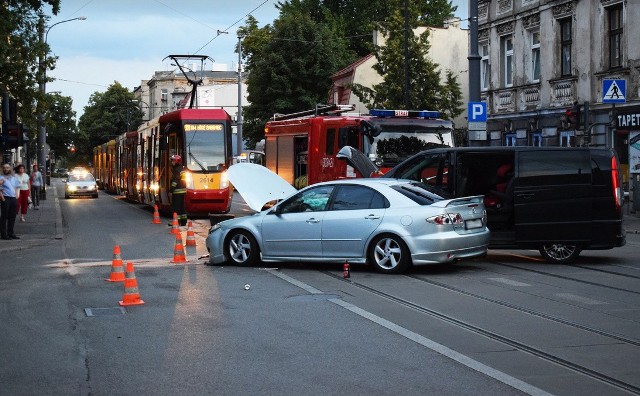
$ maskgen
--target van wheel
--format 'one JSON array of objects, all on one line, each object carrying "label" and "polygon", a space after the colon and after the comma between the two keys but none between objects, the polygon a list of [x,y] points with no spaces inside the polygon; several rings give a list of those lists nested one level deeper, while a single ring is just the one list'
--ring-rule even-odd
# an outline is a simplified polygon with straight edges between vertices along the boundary
[{"label": "van wheel", "polygon": [[573,262],[577,258],[581,251],[580,247],[576,245],[558,244],[544,244],[539,249],[540,254],[549,262],[552,263],[563,264]]},{"label": "van wheel", "polygon": [[403,240],[396,235],[386,234],[375,237],[370,244],[369,255],[369,262],[378,272],[390,274],[404,273],[411,265],[411,259],[409,250]]},{"label": "van wheel", "polygon": [[258,263],[260,254],[257,242],[253,236],[248,232],[241,230],[231,232],[225,243],[225,245],[227,256],[230,262],[236,265],[243,266],[251,266]]}]

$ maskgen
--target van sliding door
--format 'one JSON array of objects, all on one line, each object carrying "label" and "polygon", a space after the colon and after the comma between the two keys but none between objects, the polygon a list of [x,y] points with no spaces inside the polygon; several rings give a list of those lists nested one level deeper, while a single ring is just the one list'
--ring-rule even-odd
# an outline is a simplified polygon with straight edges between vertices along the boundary
[{"label": "van sliding door", "polygon": [[516,239],[521,242],[573,242],[588,241],[591,233],[592,207],[591,167],[588,150],[548,150],[522,151],[518,153],[518,177],[514,191],[514,207]]}]

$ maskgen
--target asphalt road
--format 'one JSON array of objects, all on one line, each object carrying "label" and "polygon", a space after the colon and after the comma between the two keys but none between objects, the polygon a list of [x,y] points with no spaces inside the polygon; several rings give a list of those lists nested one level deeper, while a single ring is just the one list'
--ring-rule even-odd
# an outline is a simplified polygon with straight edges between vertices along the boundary
[{"label": "asphalt road", "polygon": [[[630,233],[626,247],[609,251],[586,252],[575,266],[546,265],[535,251],[491,251],[488,257],[448,266],[423,267],[401,276],[383,276],[363,267],[352,267],[352,279],[343,279],[341,266],[288,264],[276,268],[205,266],[203,238],[208,220],[197,220],[198,247],[187,249],[188,264],[171,264],[175,242],[166,225],[152,225],[149,209],[102,193],[99,199],[64,200],[57,185],[64,238],[25,249],[2,252],[0,266],[0,394],[223,394],[293,394],[297,395],[358,394],[563,394],[640,394],[640,264],[635,261],[640,235]],[[109,274],[114,245],[120,245],[123,261],[133,261],[143,305],[119,310],[124,285],[103,281]],[[233,208],[238,214],[244,210],[239,202]],[[98,316],[87,316],[87,307]]]}]

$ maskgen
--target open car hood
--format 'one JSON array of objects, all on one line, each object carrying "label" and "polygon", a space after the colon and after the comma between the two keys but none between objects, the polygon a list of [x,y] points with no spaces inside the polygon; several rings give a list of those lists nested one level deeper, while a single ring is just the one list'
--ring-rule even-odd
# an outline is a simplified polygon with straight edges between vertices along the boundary
[{"label": "open car hood", "polygon": [[228,168],[227,174],[229,180],[245,201],[250,208],[256,211],[261,211],[265,204],[271,201],[277,200],[281,200],[295,193],[297,190],[286,181],[276,174],[265,167],[257,164],[249,163],[237,163]]},{"label": "open car hood", "polygon": [[357,171],[361,174],[363,178],[370,178],[374,174],[379,173],[379,168],[363,153],[357,149],[350,146],[345,146],[337,153],[336,158],[344,160]]}]

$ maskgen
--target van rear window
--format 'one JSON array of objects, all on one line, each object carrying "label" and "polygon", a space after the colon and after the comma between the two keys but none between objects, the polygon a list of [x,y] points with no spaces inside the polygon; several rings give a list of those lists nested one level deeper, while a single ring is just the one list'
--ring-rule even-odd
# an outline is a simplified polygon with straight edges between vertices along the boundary
[{"label": "van rear window", "polygon": [[407,183],[403,184],[391,186],[391,188],[412,200],[420,205],[430,205],[436,202],[443,200],[444,198],[434,193],[430,189],[430,187],[423,183]]},{"label": "van rear window", "polygon": [[519,156],[519,179],[518,184],[522,186],[567,185],[591,184],[592,169],[589,152],[582,150],[563,150],[539,151],[535,151],[521,152]]}]

